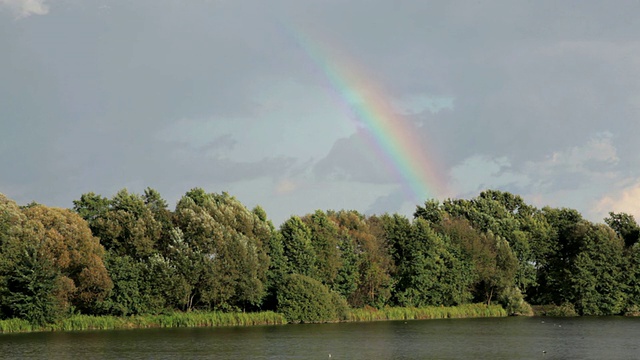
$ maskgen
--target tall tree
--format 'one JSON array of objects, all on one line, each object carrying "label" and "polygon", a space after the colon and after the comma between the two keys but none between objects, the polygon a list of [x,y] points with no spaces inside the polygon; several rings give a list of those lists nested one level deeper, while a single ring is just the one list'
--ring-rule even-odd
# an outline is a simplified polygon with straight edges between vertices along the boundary
[{"label": "tall tree", "polygon": [[42,244],[38,253],[60,273],[59,285],[56,291],[64,307],[71,305],[83,311],[91,311],[97,302],[103,300],[113,286],[103,262],[104,250],[97,238],[93,237],[87,223],[78,215],[67,209],[51,208],[41,205],[25,208],[24,213],[27,219],[33,224],[26,233],[26,241]]},{"label": "tall tree", "polygon": [[566,281],[567,288],[562,289],[563,300],[573,303],[580,314],[589,315],[611,315],[621,313],[626,303],[625,293],[626,289],[623,278],[623,267],[625,263],[623,255],[623,243],[610,228],[603,225],[596,225],[583,221],[576,225],[570,235],[569,241],[579,249],[572,258],[566,259],[568,265],[565,270],[569,275]]},{"label": "tall tree", "polygon": [[499,299],[507,292],[511,292],[515,286],[515,278],[518,264],[515,256],[506,241],[490,233],[483,233],[473,228],[466,219],[451,219],[443,222],[441,232],[449,238],[453,245],[459,247],[464,261],[471,265],[475,276],[473,281],[475,296],[475,300],[485,302],[489,304],[495,299]]},{"label": "tall tree", "polygon": [[269,263],[268,251],[272,230],[270,224],[245,207],[235,198],[226,194],[207,194],[201,189],[197,188],[189,191],[178,203],[175,213],[176,222],[184,236],[184,242],[196,253],[200,253],[202,257],[202,271],[197,288],[198,294],[193,298],[203,306],[219,309],[242,309],[259,306],[265,294],[265,285]]},{"label": "tall tree", "polygon": [[627,248],[631,247],[640,240],[640,227],[637,223],[632,215],[625,213],[618,213],[610,212],[608,217],[604,219],[605,223],[619,235],[624,241],[625,245]]},{"label": "tall tree", "polygon": [[471,267],[458,258],[456,251],[445,238],[433,231],[426,220],[418,219],[411,225],[410,235],[398,242],[394,243],[395,253],[405,255],[395,259],[397,270],[395,292],[398,304],[402,306],[451,306],[468,302],[472,298],[469,289],[471,282]]},{"label": "tall tree", "polygon": [[311,241],[316,257],[316,261],[315,266],[317,270],[315,278],[332,289],[341,266],[338,234],[339,230],[337,226],[323,211],[318,210],[314,213],[303,217],[302,220],[310,230]]},{"label": "tall tree", "polygon": [[281,225],[280,230],[284,247],[284,254],[288,261],[288,268],[291,273],[299,274],[314,278],[316,277],[317,269],[316,270],[317,259],[315,250],[311,242],[311,231],[307,225],[297,216],[293,216],[287,220]]}]

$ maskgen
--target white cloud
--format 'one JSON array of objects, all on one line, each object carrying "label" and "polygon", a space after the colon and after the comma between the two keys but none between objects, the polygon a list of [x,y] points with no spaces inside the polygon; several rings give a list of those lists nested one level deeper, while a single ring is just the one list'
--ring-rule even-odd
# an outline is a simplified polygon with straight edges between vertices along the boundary
[{"label": "white cloud", "polygon": [[514,172],[512,165],[507,157],[492,158],[480,155],[475,155],[466,159],[460,164],[452,168],[451,173],[451,177],[453,181],[453,189],[457,192],[457,196],[465,197],[477,195],[478,192],[488,188],[502,188],[514,184],[524,185],[529,182],[528,175]]},{"label": "white cloud", "polygon": [[45,4],[45,0],[0,0],[0,6],[6,7],[12,12],[13,12],[17,20],[18,19],[25,18],[32,15],[46,15],[49,11],[49,6]]},{"label": "white cloud", "polygon": [[623,212],[631,214],[637,219],[640,219],[640,180],[636,180],[634,183],[620,190],[602,197],[596,204],[595,211],[604,217],[609,212]]},{"label": "white cloud", "polygon": [[578,186],[577,182],[587,180],[591,183],[596,182],[600,184],[608,183],[619,175],[615,167],[620,161],[616,148],[613,143],[613,136],[607,132],[595,134],[586,144],[552,152],[547,158],[541,161],[527,161],[521,171],[535,184],[547,184],[543,191],[553,191],[568,185],[567,181],[572,184],[568,186],[573,190]]},{"label": "white cloud", "polygon": [[454,109],[454,98],[443,96],[431,96],[424,94],[420,94],[418,95],[411,96],[393,101],[393,105],[398,112],[404,115],[412,115],[419,114],[425,111],[432,113],[437,113],[444,109]]},{"label": "white cloud", "polygon": [[276,185],[275,190],[275,194],[281,195],[288,194],[294,192],[299,186],[300,185],[293,180],[289,178],[288,178],[280,180]]},{"label": "white cloud", "polygon": [[612,143],[612,134],[604,132],[599,134],[593,138],[584,146],[578,146],[562,151],[554,152],[548,160],[540,164],[544,167],[553,167],[560,166],[567,169],[574,170],[584,171],[587,163],[591,162],[595,162],[607,164],[616,164],[619,160],[616,149]]},{"label": "white cloud", "polygon": [[517,167],[508,156],[494,158],[482,155],[473,155],[451,169],[451,177],[458,197],[470,197],[487,188],[501,189],[518,193],[538,206],[548,205],[578,208],[590,219],[599,220],[609,211],[640,211],[640,206],[635,204],[634,199],[640,199],[640,180],[636,187],[630,188],[619,194],[607,195],[607,191],[613,187],[624,187],[628,182],[620,184],[622,175],[617,166],[620,160],[611,134],[605,132],[596,134],[584,144],[552,152],[542,161],[529,161]]}]

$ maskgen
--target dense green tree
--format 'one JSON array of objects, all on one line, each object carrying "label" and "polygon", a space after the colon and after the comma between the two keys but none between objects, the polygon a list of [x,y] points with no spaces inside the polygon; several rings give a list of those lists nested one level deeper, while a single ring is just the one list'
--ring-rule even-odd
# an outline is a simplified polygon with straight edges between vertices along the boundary
[{"label": "dense green tree", "polygon": [[629,249],[627,253],[626,266],[622,272],[622,276],[625,286],[627,300],[626,309],[627,312],[638,314],[640,313],[640,245],[636,244]]},{"label": "dense green tree", "polygon": [[604,225],[596,225],[582,219],[580,213],[572,209],[562,209],[544,208],[543,212],[553,230],[554,251],[550,252],[545,266],[539,269],[540,285],[537,295],[540,303],[551,303],[559,305],[567,303],[573,305],[578,313],[589,315],[603,315],[620,313],[626,304],[625,290],[628,283],[622,270],[627,262],[624,256],[624,242],[612,229]]},{"label": "dense green tree", "polygon": [[[36,296],[41,297],[43,302],[38,302],[35,306],[45,312],[51,311],[61,315],[76,309],[86,313],[94,310],[96,303],[104,299],[113,286],[104,265],[103,260],[104,249],[93,236],[86,222],[76,214],[66,209],[51,208],[36,204],[21,208],[1,195],[0,200],[0,240],[0,292],[4,292],[5,310],[8,302],[15,303]],[[25,304],[20,311],[12,304],[9,316],[31,317],[23,309],[34,309]],[[51,297],[55,300],[52,304]]]},{"label": "dense green tree", "polygon": [[160,224],[161,232],[156,241],[155,247],[162,253],[166,253],[168,247],[171,243],[171,232],[174,228],[173,221],[173,214],[169,209],[166,200],[164,200],[158,191],[148,187],[144,191],[142,198],[145,204],[149,209],[153,215],[153,219]]},{"label": "dense green tree", "polygon": [[144,292],[144,264],[128,255],[121,256],[114,253],[107,253],[105,259],[105,263],[113,283],[113,289],[103,301],[98,304],[99,313],[118,316],[124,316],[149,313],[153,310],[149,305],[148,297]]},{"label": "dense green tree", "polygon": [[468,302],[472,298],[469,289],[471,282],[471,267],[460,259],[455,248],[450,245],[447,240],[432,230],[427,221],[422,219],[418,219],[412,224],[409,236],[394,244],[397,250],[396,254],[401,252],[405,255],[396,259],[397,272],[396,297],[399,305],[420,307],[427,306],[452,306]]},{"label": "dense green tree", "polygon": [[274,231],[269,242],[269,258],[270,256],[269,268],[267,272],[267,280],[265,285],[267,292],[263,304],[265,309],[271,310],[275,310],[277,306],[277,295],[278,289],[280,289],[287,274],[289,274],[288,265],[288,260],[285,253],[281,232]]},{"label": "dense green tree", "polygon": [[55,268],[59,273],[58,285],[55,291],[63,307],[73,306],[78,309],[87,312],[91,311],[97,301],[103,300],[113,286],[103,262],[104,250],[97,238],[93,237],[87,223],[75,213],[67,209],[51,208],[41,205],[37,205],[23,209],[27,220],[32,224],[24,234],[24,241],[41,244],[38,254]]},{"label": "dense green tree", "polygon": [[8,296],[11,292],[8,286],[8,280],[15,268],[18,261],[18,257],[22,255],[24,251],[22,245],[22,233],[26,218],[16,203],[0,193],[0,318],[13,316],[14,311],[7,307],[11,304],[8,300]]},{"label": "dense green tree", "polygon": [[452,244],[460,249],[463,260],[472,266],[474,277],[473,284],[475,300],[485,302],[489,305],[496,298],[500,299],[505,291],[513,292],[515,287],[515,279],[518,263],[507,241],[490,233],[483,233],[473,228],[466,219],[454,219],[443,222],[441,230],[450,240]]},{"label": "dense green tree", "polygon": [[[96,213],[95,217],[90,220],[91,229],[94,235],[98,237],[105,249],[121,256],[129,256],[135,259],[146,259],[157,250],[157,246],[162,234],[162,225],[154,218],[154,214],[146,204],[142,196],[128,192],[125,188],[109,199],[107,210],[94,211],[90,213]],[[76,204],[76,210],[82,215],[85,211],[87,201],[82,201],[86,194]],[[91,196],[96,201],[90,202],[101,204],[105,201],[97,196]]]},{"label": "dense green tree", "polygon": [[610,212],[608,217],[604,219],[605,223],[615,231],[624,241],[626,247],[631,247],[640,240],[640,227],[637,223],[632,215],[625,213],[618,213]]},{"label": "dense green tree", "polygon": [[198,249],[191,246],[185,241],[184,236],[180,228],[174,228],[171,233],[171,244],[168,249],[167,261],[161,263],[166,275],[167,282],[172,285],[167,288],[167,297],[170,298],[175,307],[182,310],[190,311],[194,305],[194,301],[199,293],[199,284],[201,284],[203,277],[212,275],[205,273],[206,270],[205,265],[209,259]]},{"label": "dense green tree", "polygon": [[311,231],[307,225],[297,216],[293,216],[284,222],[280,227],[280,231],[284,248],[284,254],[287,259],[289,272],[315,278],[317,271],[316,265],[318,261],[316,255],[315,250],[311,242]]},{"label": "dense green tree", "polygon": [[34,203],[21,207],[0,194],[0,318],[19,317],[41,325],[73,312],[130,315],[194,309],[243,310],[271,309],[283,312],[293,322],[333,321],[346,318],[347,303],[355,307],[454,305],[470,301],[499,302],[510,313],[531,313],[522,291],[534,303],[564,305],[584,315],[640,314],[640,227],[630,214],[612,212],[605,220],[606,225],[586,222],[577,210],[545,208],[539,210],[525,203],[520,196],[490,189],[471,199],[430,200],[417,207],[413,221],[397,214],[367,217],[354,211],[317,211],[299,218],[293,215],[276,230],[261,207],[250,210],[228,193],[210,194],[197,187],[185,193],[172,213],[158,192],[148,187],[141,196],[121,190],[110,199],[89,192],[74,202],[75,213]]},{"label": "dense green tree", "polygon": [[[485,190],[477,197],[471,200],[459,199],[449,199],[442,204],[441,208],[449,217],[467,219],[474,228],[484,233],[490,233],[508,242],[511,250],[518,260],[518,265],[516,273],[516,286],[523,291],[536,284],[536,273],[537,255],[545,251],[544,247],[548,237],[544,237],[545,234],[540,232],[542,225],[540,220],[544,218],[537,209],[526,204],[521,197],[510,193],[493,190]],[[430,214],[434,214],[437,210],[433,202],[427,202],[424,207],[417,207],[416,216],[425,218]]]},{"label": "dense green tree", "polygon": [[530,292],[535,303],[560,305],[566,302],[565,290],[569,287],[568,281],[569,267],[572,259],[576,257],[580,249],[572,240],[571,234],[578,223],[582,221],[582,217],[580,213],[573,209],[561,208],[561,209],[546,207],[541,209],[547,221],[551,227],[549,243],[550,243],[549,250],[543,262],[538,267],[537,276],[538,286]]},{"label": "dense green tree", "polygon": [[339,230],[336,224],[322,211],[318,210],[314,213],[303,217],[302,221],[306,224],[310,231],[311,244],[316,255],[315,267],[317,270],[315,278],[332,289],[342,264],[340,256],[339,240],[338,236]]},{"label": "dense green tree", "polygon": [[272,230],[270,223],[245,207],[236,199],[226,194],[207,194],[201,189],[191,189],[179,202],[174,215],[178,226],[183,233],[184,241],[195,253],[200,253],[202,258],[198,265],[202,270],[196,287],[198,292],[193,301],[205,307],[219,309],[242,309],[259,306],[265,294],[265,285],[269,263],[268,253]]},{"label": "dense green tree", "polygon": [[60,274],[48,260],[39,253],[40,248],[39,244],[28,243],[20,245],[20,250],[11,261],[13,269],[3,269],[6,275],[6,286],[0,293],[0,303],[7,317],[19,317],[37,325],[43,325],[47,323],[51,323],[60,318],[62,309],[60,301],[55,294],[57,290]]},{"label": "dense green tree", "polygon": [[564,270],[568,276],[564,283],[568,285],[567,288],[562,289],[562,300],[572,303],[580,314],[589,315],[610,315],[620,313],[626,304],[625,292],[626,288],[623,278],[622,267],[625,263],[623,256],[623,243],[610,228],[603,225],[596,225],[583,221],[576,225],[570,235],[569,240],[578,250],[575,255],[566,260],[568,267]]},{"label": "dense green tree", "polygon": [[425,201],[424,206],[417,206],[414,214],[414,218],[420,218],[427,221],[432,224],[440,224],[448,214],[443,210],[439,201],[432,199]]},{"label": "dense green tree", "polygon": [[391,297],[391,291],[393,287],[393,281],[392,274],[394,270],[394,264],[390,252],[385,230],[381,219],[377,217],[367,217],[355,211],[341,211],[333,214],[334,220],[340,228],[347,231],[355,246],[355,251],[358,257],[357,281],[356,279],[357,288],[348,298],[349,304],[356,307],[362,307],[366,305],[379,308],[389,304]]},{"label": "dense green tree", "polygon": [[346,299],[351,298],[358,288],[359,274],[359,262],[360,260],[356,251],[356,246],[348,231],[345,229],[340,229],[338,247],[340,252],[341,264],[336,277],[333,288],[335,291]]},{"label": "dense green tree", "polygon": [[109,199],[96,194],[92,192],[81,194],[81,199],[73,201],[73,209],[84,219],[88,222],[93,232],[93,222],[98,218],[103,217],[109,209],[110,200]]}]

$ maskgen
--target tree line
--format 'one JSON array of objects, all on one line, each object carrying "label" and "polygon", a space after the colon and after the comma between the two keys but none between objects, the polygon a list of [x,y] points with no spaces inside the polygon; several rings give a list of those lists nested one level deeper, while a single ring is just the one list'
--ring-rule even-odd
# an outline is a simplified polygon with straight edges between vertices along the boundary
[{"label": "tree line", "polygon": [[250,312],[271,310],[284,314],[289,321],[318,321],[343,318],[349,308],[400,306],[405,307],[452,306],[473,303],[500,304],[511,314],[529,314],[530,304],[559,305],[583,315],[607,315],[639,312],[640,304],[640,227],[629,213],[610,213],[602,225],[585,220],[577,210],[562,208],[536,208],[512,193],[488,190],[471,199],[430,200],[417,207],[412,219],[396,214],[366,216],[356,211],[319,211],[301,216],[292,216],[276,228],[260,206],[250,210],[228,193],[208,193],[198,187],[185,193],[173,211],[157,191],[148,187],[141,195],[122,190],[109,198],[89,192],[73,202],[73,209],[54,208],[34,203],[22,207],[0,193],[0,319],[22,318],[41,325],[75,313],[123,316],[197,310],[240,311]]}]

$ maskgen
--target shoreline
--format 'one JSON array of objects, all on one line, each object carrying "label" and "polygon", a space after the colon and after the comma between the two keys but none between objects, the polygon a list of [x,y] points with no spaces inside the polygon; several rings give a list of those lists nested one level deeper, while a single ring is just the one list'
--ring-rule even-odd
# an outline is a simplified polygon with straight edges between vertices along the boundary
[{"label": "shoreline", "polygon": [[[272,311],[245,313],[233,313],[192,311],[187,313],[182,312],[160,315],[139,315],[118,317],[112,316],[74,315],[52,324],[41,325],[34,325],[23,319],[14,319],[0,320],[0,334],[40,332],[111,330],[162,328],[211,327],[244,326],[277,325],[285,325],[290,323],[283,315]],[[468,304],[451,307],[430,307],[420,308],[398,307],[350,309],[343,318],[326,321],[326,323],[413,320],[460,318],[507,317],[506,311],[500,305]]]}]

